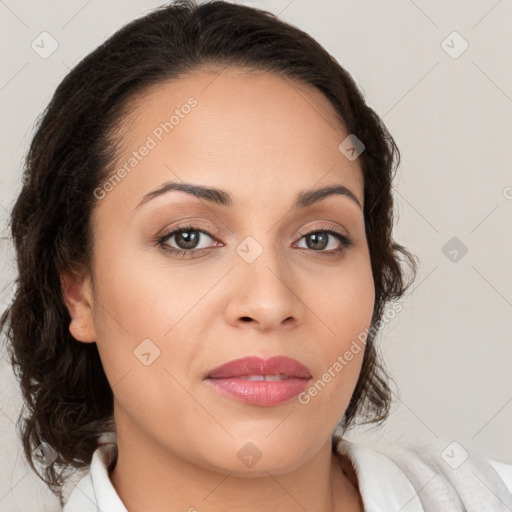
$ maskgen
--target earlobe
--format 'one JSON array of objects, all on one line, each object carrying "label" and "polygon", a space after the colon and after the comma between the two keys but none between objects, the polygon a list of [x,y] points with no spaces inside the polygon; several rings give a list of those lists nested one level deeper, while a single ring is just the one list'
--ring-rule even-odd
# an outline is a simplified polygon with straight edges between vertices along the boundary
[{"label": "earlobe", "polygon": [[86,342],[96,342],[96,334],[93,319],[93,311],[92,288],[89,274],[74,274],[67,272],[62,272],[60,276],[62,295],[70,316],[71,320],[69,327],[70,332],[77,341]]}]

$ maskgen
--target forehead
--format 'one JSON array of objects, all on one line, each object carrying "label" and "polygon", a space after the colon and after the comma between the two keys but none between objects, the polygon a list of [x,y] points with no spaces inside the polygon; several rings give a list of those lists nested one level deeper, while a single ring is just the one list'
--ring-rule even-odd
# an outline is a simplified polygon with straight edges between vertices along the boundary
[{"label": "forehead", "polygon": [[350,161],[339,151],[338,146],[349,134],[335,109],[320,91],[306,84],[265,72],[229,68],[197,70],[178,79],[168,80],[152,87],[129,104],[119,132],[121,150],[115,163],[114,171],[127,163],[132,154],[144,146],[152,148],[129,169],[129,175],[111,195],[134,196],[129,200],[132,204],[151,188],[171,179],[199,183],[209,186],[233,190],[232,196],[248,200],[250,193],[254,199],[259,195],[268,199],[268,191],[292,189],[289,195],[295,197],[296,190],[334,183],[341,183],[349,187],[363,204],[363,179],[358,161]]}]

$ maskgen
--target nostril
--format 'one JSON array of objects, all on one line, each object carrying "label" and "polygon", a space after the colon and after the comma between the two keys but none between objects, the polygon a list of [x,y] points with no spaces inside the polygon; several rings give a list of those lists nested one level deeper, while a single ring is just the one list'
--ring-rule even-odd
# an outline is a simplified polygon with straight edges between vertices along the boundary
[{"label": "nostril", "polygon": [[242,317],[242,319],[244,322],[251,321],[251,318],[247,317]]}]

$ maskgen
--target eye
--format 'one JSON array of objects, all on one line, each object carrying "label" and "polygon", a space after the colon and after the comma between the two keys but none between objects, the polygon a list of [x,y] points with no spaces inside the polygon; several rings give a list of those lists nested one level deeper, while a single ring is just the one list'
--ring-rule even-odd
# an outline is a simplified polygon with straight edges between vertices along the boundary
[{"label": "eye", "polygon": [[[210,249],[215,246],[209,245],[208,239],[213,240],[217,243],[217,247],[223,245],[207,232],[192,225],[182,225],[162,235],[157,239],[155,244],[167,252],[179,257],[193,258],[195,252],[201,252],[206,249]],[[352,239],[331,226],[326,226],[302,234],[300,240],[306,239],[306,247],[298,247],[331,256],[344,252],[353,245]],[[334,239],[338,241],[337,244],[329,239]]]},{"label": "eye", "polygon": [[[193,252],[208,248],[208,238],[213,239],[213,237],[207,232],[190,225],[182,225],[165,234],[158,238],[156,244],[164,250],[180,257],[184,257]],[[171,243],[172,243],[178,247],[173,247]],[[201,245],[206,243],[202,248]]]},{"label": "eye", "polygon": [[[330,254],[344,252],[353,245],[352,239],[337,230],[331,226],[324,227],[302,234],[301,241],[304,237],[306,240],[306,247],[300,247],[318,252]],[[338,242],[338,248],[335,242],[329,244],[329,238],[335,238]],[[324,250],[330,246],[331,244],[330,250]]]}]

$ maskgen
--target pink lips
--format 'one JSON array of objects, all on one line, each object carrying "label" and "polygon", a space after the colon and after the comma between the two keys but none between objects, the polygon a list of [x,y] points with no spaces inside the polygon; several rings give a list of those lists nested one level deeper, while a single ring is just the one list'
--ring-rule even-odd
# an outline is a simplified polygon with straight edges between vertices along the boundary
[{"label": "pink lips", "polygon": [[[306,388],[311,377],[311,373],[306,366],[294,359],[284,356],[275,356],[268,359],[264,359],[254,356],[233,360],[210,371],[204,380],[219,392],[241,401],[254,405],[271,406],[280,404],[290,399],[300,393]],[[269,376],[269,380],[247,380],[250,379],[261,379],[261,376]]]}]

